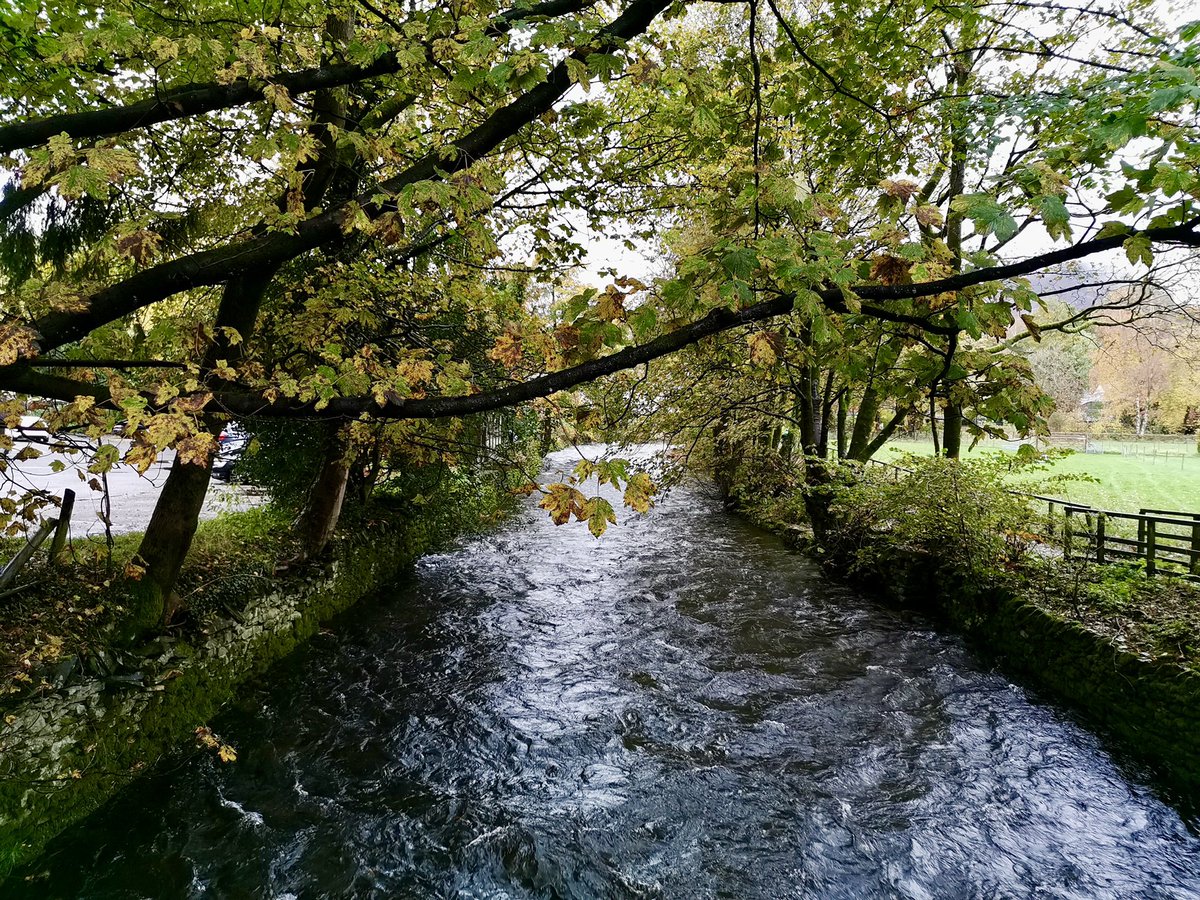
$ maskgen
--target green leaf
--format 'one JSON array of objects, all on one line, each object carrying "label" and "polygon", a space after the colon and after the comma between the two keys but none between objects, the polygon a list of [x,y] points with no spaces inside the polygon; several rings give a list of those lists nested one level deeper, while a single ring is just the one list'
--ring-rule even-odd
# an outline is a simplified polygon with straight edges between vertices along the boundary
[{"label": "green leaf", "polygon": [[580,83],[587,84],[590,79],[590,73],[587,65],[583,62],[573,57],[569,57],[565,60],[565,64],[569,79],[573,83]]},{"label": "green leaf", "polygon": [[1118,221],[1111,221],[1104,224],[1096,235],[1096,239],[1101,239],[1109,237],[1129,234],[1132,229],[1129,225]]},{"label": "green leaf", "polygon": [[641,342],[654,333],[657,327],[658,315],[656,308],[650,303],[643,303],[630,314],[627,320],[637,340]]},{"label": "green leaf", "polygon": [[969,194],[952,200],[952,206],[972,221],[977,232],[981,235],[992,233],[1000,240],[1007,240],[1015,236],[1019,227],[1011,214],[992,197],[986,194]]},{"label": "green leaf", "polygon": [[1123,245],[1130,262],[1134,264],[1141,262],[1148,266],[1153,265],[1153,252],[1149,238],[1144,234],[1135,234],[1127,239]]},{"label": "green leaf", "polygon": [[1133,186],[1128,185],[1106,196],[1110,212],[1120,214],[1132,214],[1138,212],[1144,206],[1144,199]]},{"label": "green leaf", "polygon": [[1070,214],[1062,199],[1054,195],[1047,195],[1040,199],[1039,206],[1044,226],[1051,239],[1071,239]]},{"label": "green leaf", "polygon": [[731,276],[744,280],[750,278],[759,265],[757,254],[751,248],[739,248],[728,252],[722,259],[722,265]]},{"label": "green leaf", "polygon": [[721,129],[721,121],[709,107],[701,105],[696,107],[692,116],[692,126],[698,134],[709,136],[720,134]]}]

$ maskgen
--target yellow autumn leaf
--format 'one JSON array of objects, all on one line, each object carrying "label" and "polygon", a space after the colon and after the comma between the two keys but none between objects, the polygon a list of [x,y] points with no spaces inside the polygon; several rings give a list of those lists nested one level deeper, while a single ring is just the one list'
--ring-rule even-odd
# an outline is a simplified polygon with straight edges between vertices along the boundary
[{"label": "yellow autumn leaf", "polygon": [[522,356],[522,344],[519,336],[507,332],[498,337],[492,349],[488,351],[487,357],[501,363],[510,369],[515,367],[520,363]]},{"label": "yellow autumn leaf", "polygon": [[152,445],[144,441],[139,434],[139,439],[125,454],[123,462],[136,468],[139,473],[144,473],[154,464],[158,457],[158,450]]},{"label": "yellow autumn leaf", "polygon": [[617,520],[615,513],[610,503],[605,499],[597,496],[589,499],[582,510],[583,516],[588,522],[589,531],[597,538],[601,537],[607,529],[608,524],[616,524]]},{"label": "yellow autumn leaf", "polygon": [[555,525],[561,525],[567,523],[572,515],[581,520],[585,517],[582,514],[586,501],[584,495],[575,488],[563,483],[550,484],[547,493],[538,506],[548,511]]},{"label": "yellow autumn leaf", "polygon": [[777,336],[771,333],[762,331],[749,335],[748,340],[751,360],[754,364],[765,368],[773,366],[777,362],[779,340]]},{"label": "yellow autumn leaf", "polygon": [[648,474],[640,471],[628,480],[624,494],[624,504],[632,508],[638,513],[647,513],[653,505],[652,497],[657,493],[657,488],[653,483]]}]

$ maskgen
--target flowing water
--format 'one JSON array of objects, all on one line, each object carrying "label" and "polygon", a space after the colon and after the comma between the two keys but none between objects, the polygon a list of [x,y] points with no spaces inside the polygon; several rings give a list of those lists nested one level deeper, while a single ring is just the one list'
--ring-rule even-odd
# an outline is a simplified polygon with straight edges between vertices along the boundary
[{"label": "flowing water", "polygon": [[138,783],[95,817],[67,832],[35,867],[1,889],[16,897],[167,898],[468,897],[491,898],[1200,898],[1200,838],[1188,823],[1063,711],[1032,698],[991,669],[957,639],[823,578],[812,562],[723,511],[708,489],[679,489],[647,517],[628,516],[598,542],[580,526],[556,528],[532,504],[501,532],[427,559],[376,602],[362,604],[267,676],[251,698],[213,724],[241,755],[233,766],[198,757]]}]

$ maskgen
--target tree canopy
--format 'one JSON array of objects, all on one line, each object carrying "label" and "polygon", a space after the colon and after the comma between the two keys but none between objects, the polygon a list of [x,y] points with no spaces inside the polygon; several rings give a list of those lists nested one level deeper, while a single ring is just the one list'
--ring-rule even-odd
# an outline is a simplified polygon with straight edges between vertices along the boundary
[{"label": "tree canopy", "polygon": [[[924,405],[943,410],[945,449],[957,453],[959,432],[1007,422],[1031,429],[1046,410],[1011,342],[1059,328],[1026,276],[1103,254],[1119,254],[1141,280],[1170,249],[1200,247],[1200,141],[1196,141],[1200,23],[1168,24],[1152,2],[1029,2],[689,0],[403,3],[381,0],[117,3],[25,4],[0,18],[0,162],[6,173],[0,208],[0,389],[11,393],[0,412],[14,425],[30,397],[56,401],[51,424],[103,431],[117,414],[134,435],[125,460],[144,467],[168,447],[178,454],[162,504],[141,554],[159,589],[168,592],[191,533],[221,421],[228,416],[323,419],[334,429],[351,422],[455,419],[539,399],[700,345],[759,374],[775,365],[799,403],[805,453],[823,449],[838,409],[857,457]],[[587,253],[591,233],[655,254],[659,278],[637,277],[615,258],[609,283],[558,294]],[[626,484],[637,509],[647,487],[626,471],[606,473]],[[552,514],[584,507],[560,495]],[[600,531],[609,511],[587,510]]]}]

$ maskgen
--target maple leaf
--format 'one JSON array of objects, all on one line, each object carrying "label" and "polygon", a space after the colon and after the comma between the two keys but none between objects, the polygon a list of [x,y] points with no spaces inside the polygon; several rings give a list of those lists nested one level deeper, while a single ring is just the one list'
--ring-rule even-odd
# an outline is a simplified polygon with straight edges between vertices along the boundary
[{"label": "maple leaf", "polygon": [[139,435],[139,439],[129,448],[122,461],[136,468],[138,472],[143,474],[154,464],[158,457],[158,449]]},{"label": "maple leaf", "polygon": [[549,485],[547,495],[540,501],[539,506],[549,512],[554,525],[562,525],[567,523],[573,515],[581,521],[585,518],[582,513],[587,501],[582,493],[572,486],[561,482]]},{"label": "maple leaf", "polygon": [[778,355],[783,346],[783,341],[778,334],[763,331],[752,334],[748,338],[751,361],[756,365],[766,368],[773,366],[777,361]]},{"label": "maple leaf", "polygon": [[614,321],[625,318],[626,313],[624,303],[625,295],[614,286],[610,285],[598,301],[596,311],[598,318],[607,321]]},{"label": "maple leaf", "polygon": [[181,464],[203,466],[207,465],[210,458],[217,451],[217,443],[213,435],[207,432],[201,432],[190,436],[180,441],[176,447],[177,456]]},{"label": "maple leaf", "polygon": [[927,204],[916,207],[915,214],[916,219],[920,225],[933,228],[940,227],[943,223],[943,217],[941,212],[937,207]]},{"label": "maple leaf", "polygon": [[556,328],[554,332],[554,337],[562,351],[567,352],[574,350],[579,346],[580,340],[580,329],[576,326],[564,324]]},{"label": "maple leaf", "polygon": [[653,483],[648,474],[640,471],[628,480],[624,494],[624,504],[632,508],[638,513],[647,513],[653,505],[652,496],[657,493],[657,488]]},{"label": "maple leaf", "polygon": [[144,265],[152,259],[157,253],[159,244],[162,240],[161,235],[147,229],[143,229],[116,239],[115,246],[118,252],[133,259],[139,265]]},{"label": "maple leaf", "polygon": [[590,532],[597,538],[601,537],[607,528],[608,524],[616,524],[617,520],[615,513],[610,503],[605,499],[597,496],[590,499],[583,506],[581,518],[586,519]]},{"label": "maple leaf", "polygon": [[909,199],[920,191],[920,186],[910,180],[904,179],[884,179],[879,186],[888,196],[893,197],[907,203]]},{"label": "maple leaf", "polygon": [[1040,327],[1032,317],[1023,313],[1020,317],[1022,321],[1026,326],[1030,334],[1036,342],[1041,342],[1041,331]]},{"label": "maple leaf", "polygon": [[173,408],[176,412],[186,414],[196,414],[202,411],[210,403],[214,395],[210,392],[200,392],[180,397],[173,404]]},{"label": "maple leaf", "polygon": [[520,336],[507,331],[498,337],[492,349],[488,351],[487,357],[501,363],[510,369],[514,368],[520,363],[522,356],[522,344]]},{"label": "maple leaf", "polygon": [[38,353],[37,333],[29,328],[14,322],[0,324],[0,366],[9,365],[16,362],[20,359],[34,356]]},{"label": "maple leaf", "polygon": [[881,254],[873,260],[870,273],[870,277],[881,284],[890,285],[895,285],[911,283],[911,269],[913,265],[912,261],[888,254]]}]

